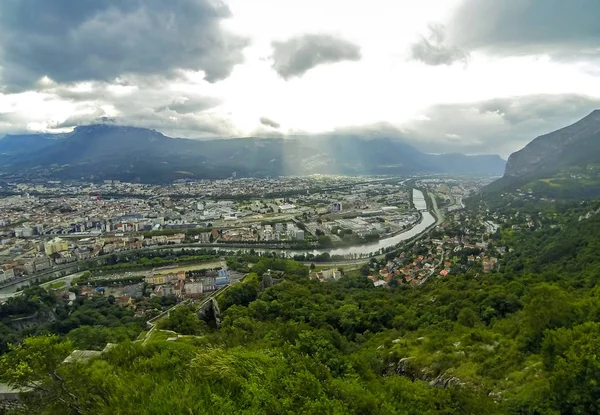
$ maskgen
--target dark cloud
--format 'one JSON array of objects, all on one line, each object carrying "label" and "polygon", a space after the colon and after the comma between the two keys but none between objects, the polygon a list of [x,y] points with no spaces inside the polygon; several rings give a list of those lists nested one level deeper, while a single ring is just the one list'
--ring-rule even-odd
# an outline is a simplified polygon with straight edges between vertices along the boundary
[{"label": "dark cloud", "polygon": [[266,117],[261,117],[260,119],[260,123],[265,126],[270,127],[274,129],[276,129],[280,128],[280,124],[277,122],[270,119]]},{"label": "dark cloud", "polygon": [[468,53],[463,50],[459,47],[454,45],[448,44],[445,38],[444,27],[440,25],[431,25],[429,29],[429,33],[428,37],[422,36],[419,41],[412,45],[411,50],[411,55],[413,59],[421,61],[429,65],[449,65],[455,62],[460,61],[466,62],[468,58]]},{"label": "dark cloud", "polygon": [[60,83],[87,80],[101,80],[110,81],[123,74],[173,74],[176,69],[203,71],[210,82],[226,78],[235,64],[242,62],[242,50],[248,41],[222,30],[220,21],[230,16],[230,11],[222,2],[215,0],[81,0],[1,0],[0,5],[0,55],[2,84],[12,89],[28,88],[44,75]]},{"label": "dark cloud", "polygon": [[509,54],[547,53],[553,56],[573,58],[597,49],[600,42],[600,1],[596,0],[504,0],[500,1],[480,0],[465,0],[448,24],[447,37],[452,43],[470,50],[480,49],[498,53]]},{"label": "dark cloud", "polygon": [[343,39],[329,35],[321,35],[309,34],[289,39],[289,40],[281,42],[273,42],[273,67],[278,74],[285,79],[297,76],[301,76],[309,70],[319,65],[349,60],[354,61],[360,60],[361,56],[360,48],[355,44]]},{"label": "dark cloud", "polygon": [[409,123],[403,132],[405,137],[421,150],[429,153],[461,152],[469,154],[498,154],[504,157],[519,149],[538,136],[567,126],[589,114],[593,110],[600,107],[600,99],[577,95],[534,95],[520,97],[496,99],[466,104],[439,105],[431,108],[425,113],[426,119]]}]

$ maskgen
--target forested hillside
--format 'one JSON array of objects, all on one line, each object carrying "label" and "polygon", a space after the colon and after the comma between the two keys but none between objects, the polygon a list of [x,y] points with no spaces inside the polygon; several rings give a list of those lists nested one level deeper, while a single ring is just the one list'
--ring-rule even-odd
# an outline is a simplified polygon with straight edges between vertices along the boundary
[{"label": "forested hillside", "polygon": [[[474,271],[432,280],[420,286],[375,287],[365,276],[348,275],[336,282],[322,283],[308,279],[308,268],[291,261],[258,258],[245,282],[235,285],[221,297],[221,329],[197,318],[193,308],[181,307],[160,325],[178,333],[136,342],[118,339],[119,345],[86,362],[60,364],[85,337],[50,329],[55,335],[31,337],[0,358],[0,381],[31,387],[36,391],[24,395],[25,413],[65,414],[196,413],[219,414],[237,413],[296,414],[587,414],[600,412],[600,289],[596,286],[600,265],[596,255],[600,241],[600,216],[597,204],[564,203],[530,205],[531,214],[542,226],[526,229],[505,228],[498,232],[508,249],[500,270],[485,275]],[[104,324],[78,318],[83,330],[100,330],[85,325]],[[284,272],[281,283],[268,275],[268,269]],[[116,316],[113,325],[128,327],[126,316]],[[69,319],[87,312],[83,304]]]}]

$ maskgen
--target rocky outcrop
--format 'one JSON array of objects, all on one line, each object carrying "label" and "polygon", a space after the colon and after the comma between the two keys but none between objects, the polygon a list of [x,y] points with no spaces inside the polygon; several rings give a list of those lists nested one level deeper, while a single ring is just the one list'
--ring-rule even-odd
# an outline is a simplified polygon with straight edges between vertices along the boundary
[{"label": "rocky outcrop", "polygon": [[28,327],[40,325],[51,322],[55,321],[56,317],[55,313],[51,310],[42,310],[32,315],[24,317],[13,319],[8,322],[8,326],[14,330],[21,331]]},{"label": "rocky outcrop", "polygon": [[[574,124],[551,133],[540,136],[535,139],[522,149],[512,154],[507,160],[504,177],[520,177],[539,172],[550,171],[556,168],[566,159],[572,159],[574,163],[578,157],[573,157],[575,152],[579,151],[577,146],[579,142],[587,141],[600,133],[600,110],[596,110],[587,116]],[[588,156],[587,152],[582,152],[581,156]]]},{"label": "rocky outcrop", "polygon": [[467,385],[456,377],[448,375],[444,373],[437,376],[428,368],[418,368],[414,362],[414,358],[410,357],[406,357],[399,360],[397,364],[392,364],[390,367],[392,373],[401,376],[405,377],[413,381],[419,380],[428,382],[430,387],[443,388],[462,387]]},{"label": "rocky outcrop", "polygon": [[465,386],[465,383],[461,381],[457,378],[445,374],[441,374],[434,379],[429,382],[429,386],[437,388],[441,388],[458,387]]},{"label": "rocky outcrop", "polygon": [[210,324],[214,325],[218,330],[221,326],[221,314],[218,302],[215,298],[212,298],[204,304],[198,311],[198,318],[205,321]]},{"label": "rocky outcrop", "polygon": [[408,358],[403,358],[399,360],[399,362],[395,365],[394,370],[395,374],[406,377],[412,380],[415,380],[415,376],[416,370],[412,362],[414,358],[410,357],[406,357]]}]

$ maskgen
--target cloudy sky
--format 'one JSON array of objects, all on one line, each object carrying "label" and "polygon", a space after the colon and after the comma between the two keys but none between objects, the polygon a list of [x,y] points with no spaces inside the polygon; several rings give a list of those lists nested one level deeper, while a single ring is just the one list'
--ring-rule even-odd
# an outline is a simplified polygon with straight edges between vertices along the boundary
[{"label": "cloudy sky", "polygon": [[596,0],[271,0],[35,0],[1,0],[0,5],[0,135],[28,131],[68,131],[76,126],[110,118],[116,123],[154,128],[172,136],[193,138],[357,132],[401,137],[427,152],[496,153],[505,157],[537,136],[573,122],[600,106],[600,1]]}]

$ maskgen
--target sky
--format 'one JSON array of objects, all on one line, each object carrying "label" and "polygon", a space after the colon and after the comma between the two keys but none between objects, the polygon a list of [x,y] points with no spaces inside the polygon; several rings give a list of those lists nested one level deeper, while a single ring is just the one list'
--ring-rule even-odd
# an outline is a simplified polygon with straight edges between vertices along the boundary
[{"label": "sky", "polygon": [[401,138],[428,153],[456,152],[507,156],[538,136],[575,122],[600,106],[600,1],[596,0],[253,0],[1,0],[0,5],[0,134],[69,131],[79,125],[102,122],[153,128],[173,137],[200,138],[350,133]]}]

